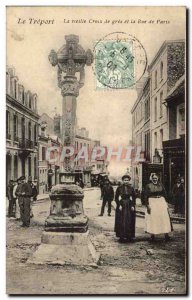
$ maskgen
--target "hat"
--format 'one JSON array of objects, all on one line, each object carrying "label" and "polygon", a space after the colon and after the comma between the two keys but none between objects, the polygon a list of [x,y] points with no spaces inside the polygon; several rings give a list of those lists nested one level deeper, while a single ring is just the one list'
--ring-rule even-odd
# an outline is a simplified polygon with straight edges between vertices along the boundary
[{"label": "hat", "polygon": [[128,178],[128,180],[131,180],[131,177],[127,174],[125,174],[122,178],[123,181],[125,178]]},{"label": "hat", "polygon": [[22,176],[18,179],[21,180],[25,180],[27,178],[24,176]]}]

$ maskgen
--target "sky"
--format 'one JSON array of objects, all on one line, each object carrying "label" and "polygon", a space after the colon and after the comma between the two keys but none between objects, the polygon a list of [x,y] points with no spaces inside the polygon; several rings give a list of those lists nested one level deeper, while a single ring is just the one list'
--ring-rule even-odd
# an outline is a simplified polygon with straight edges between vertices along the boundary
[{"label": "sky", "polygon": [[[112,32],[125,32],[134,36],[141,42],[147,53],[147,62],[149,64],[165,40],[173,40],[185,38],[185,13],[184,8],[172,7],[147,7],[143,8],[127,7],[104,7],[100,8],[96,7],[87,8],[77,7],[7,7],[7,65],[14,66],[19,80],[25,87],[38,95],[38,110],[39,114],[46,113],[53,117],[55,111],[61,114],[62,102],[62,98],[60,90],[57,85],[57,67],[52,67],[49,62],[48,56],[52,48],[57,52],[65,42],[64,36],[68,34],[74,34],[79,35],[79,43],[86,50],[91,48],[92,52],[96,42]],[[125,89],[121,90],[111,89],[104,90],[96,89],[96,83],[94,71],[92,66],[85,66],[85,85],[80,89],[80,93],[77,99],[77,112],[78,126],[85,127],[89,130],[89,136],[94,139],[99,139],[103,145],[119,146],[123,145],[127,145],[132,138],[132,126],[131,109],[137,97],[137,93],[135,89]],[[54,24],[33,24],[33,19],[38,20],[49,20]],[[107,18],[111,22],[107,24],[103,24]],[[71,23],[71,20],[78,20],[78,23]],[[126,20],[129,20],[129,23],[120,23]],[[149,24],[150,19],[155,23]],[[133,19],[136,23],[130,23]],[[87,23],[82,23],[84,19]]]}]

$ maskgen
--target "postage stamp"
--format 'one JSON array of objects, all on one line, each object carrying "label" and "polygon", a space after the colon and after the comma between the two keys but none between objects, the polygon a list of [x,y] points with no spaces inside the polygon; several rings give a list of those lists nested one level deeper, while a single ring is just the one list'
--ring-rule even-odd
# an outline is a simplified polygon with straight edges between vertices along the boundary
[{"label": "postage stamp", "polygon": [[120,89],[133,88],[137,81],[144,75],[147,65],[147,57],[146,52],[142,44],[135,37],[130,35],[123,32],[116,32],[108,35],[103,38],[95,44],[94,52],[95,56],[95,66],[94,64],[96,79],[96,87],[100,89],[112,88],[113,89]]}]

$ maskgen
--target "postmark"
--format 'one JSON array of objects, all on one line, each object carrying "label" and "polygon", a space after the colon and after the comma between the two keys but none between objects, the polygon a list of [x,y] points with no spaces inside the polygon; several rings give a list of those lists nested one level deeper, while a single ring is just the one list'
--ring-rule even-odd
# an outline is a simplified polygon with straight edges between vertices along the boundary
[{"label": "postmark", "polygon": [[139,40],[135,37],[131,35],[124,32],[115,32],[108,35],[96,42],[94,49],[94,70],[96,78],[96,87],[102,89],[110,88],[113,89],[126,89],[133,88],[137,82],[141,79],[145,72],[147,67],[147,57],[146,52],[143,46]]}]

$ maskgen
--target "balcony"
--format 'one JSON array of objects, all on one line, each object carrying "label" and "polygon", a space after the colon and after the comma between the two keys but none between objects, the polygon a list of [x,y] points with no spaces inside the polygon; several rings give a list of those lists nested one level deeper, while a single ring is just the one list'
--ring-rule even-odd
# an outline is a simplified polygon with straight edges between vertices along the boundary
[{"label": "balcony", "polygon": [[19,143],[19,148],[26,149],[33,149],[34,147],[34,142],[30,140],[26,139],[18,139]]}]

